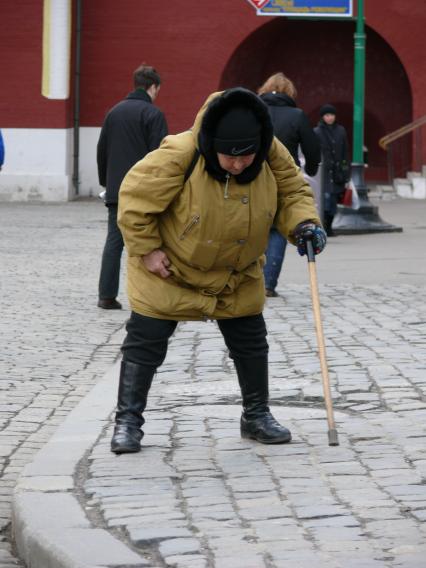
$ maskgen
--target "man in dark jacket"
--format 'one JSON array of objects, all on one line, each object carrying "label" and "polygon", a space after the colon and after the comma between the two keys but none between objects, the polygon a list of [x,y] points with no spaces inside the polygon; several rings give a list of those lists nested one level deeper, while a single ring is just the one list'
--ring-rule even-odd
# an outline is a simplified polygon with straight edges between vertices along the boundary
[{"label": "man in dark jacket", "polygon": [[154,68],[143,64],[134,71],[134,82],[135,90],[108,112],[102,127],[97,149],[97,158],[99,181],[100,185],[106,188],[104,201],[108,209],[108,231],[103,253],[99,284],[99,294],[98,307],[105,309],[121,309],[121,305],[116,298],[118,293],[121,257],[124,245],[122,236],[117,224],[117,211],[119,190],[122,180],[130,168],[148,153],[158,148],[161,141],[168,133],[167,124],[163,113],[152,104],[158,94],[160,87],[160,77]]},{"label": "man in dark jacket", "polygon": [[337,204],[343,195],[346,183],[350,180],[350,169],[348,161],[348,147],[347,134],[345,128],[336,122],[336,108],[330,104],[324,104],[320,110],[320,120],[315,130],[321,144],[322,156],[324,172],[323,181],[324,205],[324,226],[328,236],[334,236],[332,228],[332,223],[337,210]]},{"label": "man in dark jacket", "polygon": [[[297,108],[295,100],[297,96],[297,91],[292,81],[280,72],[269,77],[262,86],[258,89],[258,93],[263,101],[267,105],[272,122],[275,136],[286,146],[296,164],[300,167],[299,147],[302,151],[305,161],[304,170],[308,176],[316,175],[321,158],[321,154],[319,142],[311,126],[308,118],[301,108]],[[284,259],[287,241],[273,226],[270,232],[264,269],[266,295],[270,297],[279,296],[275,290],[281,270]]]}]

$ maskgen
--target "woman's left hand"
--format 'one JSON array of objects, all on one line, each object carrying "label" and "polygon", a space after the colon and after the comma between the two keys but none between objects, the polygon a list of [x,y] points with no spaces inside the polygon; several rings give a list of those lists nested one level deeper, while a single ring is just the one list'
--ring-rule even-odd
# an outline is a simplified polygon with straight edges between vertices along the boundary
[{"label": "woman's left hand", "polygon": [[296,239],[296,244],[299,254],[302,256],[307,253],[306,246],[306,241],[311,239],[315,254],[320,254],[325,247],[327,239],[326,233],[322,227],[310,221],[306,221],[298,225],[294,231],[294,235]]}]

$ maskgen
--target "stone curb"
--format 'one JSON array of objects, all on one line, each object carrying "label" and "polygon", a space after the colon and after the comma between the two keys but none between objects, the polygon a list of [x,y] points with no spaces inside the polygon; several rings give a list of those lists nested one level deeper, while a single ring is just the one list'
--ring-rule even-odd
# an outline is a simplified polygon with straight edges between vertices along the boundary
[{"label": "stone curb", "polygon": [[146,566],[145,560],[105,530],[92,527],[73,492],[76,467],[87,451],[93,447],[107,422],[115,406],[116,384],[120,363],[116,363],[70,413],[51,438],[36,455],[33,461],[23,469],[14,492],[12,506],[12,521],[13,533],[19,555],[30,568],[95,568],[121,566]]}]

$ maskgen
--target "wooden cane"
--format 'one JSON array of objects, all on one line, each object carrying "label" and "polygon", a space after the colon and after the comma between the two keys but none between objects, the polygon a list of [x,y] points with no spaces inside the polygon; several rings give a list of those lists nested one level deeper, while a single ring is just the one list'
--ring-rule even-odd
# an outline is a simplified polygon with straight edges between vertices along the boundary
[{"label": "wooden cane", "polygon": [[315,255],[312,240],[306,240],[306,244],[307,256],[310,278],[311,293],[317,340],[320,362],[322,378],[324,397],[327,415],[328,427],[328,438],[330,447],[339,445],[338,436],[335,425],[333,407],[330,387],[325,345],[321,318],[319,296],[317,277],[315,262]]}]

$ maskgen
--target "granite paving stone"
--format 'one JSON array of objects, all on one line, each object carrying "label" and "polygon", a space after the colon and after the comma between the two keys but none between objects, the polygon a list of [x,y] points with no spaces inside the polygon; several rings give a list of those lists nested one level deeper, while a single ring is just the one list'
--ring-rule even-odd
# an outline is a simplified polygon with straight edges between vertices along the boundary
[{"label": "granite paving stone", "polygon": [[[328,447],[326,415],[306,265],[289,245],[279,287],[280,297],[268,300],[264,312],[269,334],[271,412],[292,430],[294,440],[289,445],[265,446],[240,438],[241,397],[233,365],[215,322],[180,322],[171,339],[166,360],[155,377],[149,399],[142,450],[139,454],[117,456],[108,451],[114,417],[113,407],[67,482],[73,484],[86,525],[110,535],[140,559],[140,566],[166,568],[423,568],[426,551],[426,394],[425,283],[407,279],[384,281],[370,268],[360,268],[371,280],[345,282],[346,247],[350,247],[359,267],[369,248],[377,246],[377,260],[394,252],[385,239],[406,239],[408,251],[418,239],[419,229],[411,224],[402,235],[360,235],[331,238],[323,258],[318,259],[321,305],[334,407],[340,446]],[[124,292],[125,262],[121,286],[124,311],[100,311],[96,306],[98,270],[106,225],[105,211],[100,202],[91,200],[59,205],[7,204],[0,209],[2,288],[4,303],[0,328],[5,339],[0,364],[0,566],[23,568],[10,539],[13,494],[20,485],[25,494],[38,485],[49,500],[48,480],[35,467],[46,443],[74,409],[78,409],[117,360],[129,311]],[[423,223],[426,207],[420,202],[410,211],[417,224]],[[58,469],[53,488],[65,482]],[[84,426],[73,431],[77,439],[83,438]],[[115,398],[118,377],[109,384]],[[34,476],[19,478],[23,470],[34,472]],[[424,247],[415,254],[420,267]],[[43,523],[55,534],[48,518]],[[322,265],[335,275],[330,279]]]}]

